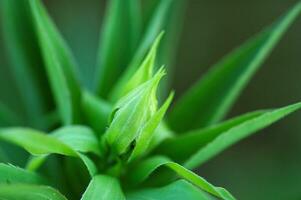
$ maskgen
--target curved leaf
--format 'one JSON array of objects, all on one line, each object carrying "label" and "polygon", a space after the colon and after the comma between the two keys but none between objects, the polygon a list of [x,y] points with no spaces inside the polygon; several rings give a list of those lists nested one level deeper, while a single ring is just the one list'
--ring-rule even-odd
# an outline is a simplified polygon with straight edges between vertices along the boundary
[{"label": "curved leaf", "polygon": [[56,190],[48,186],[27,185],[23,184],[13,184],[9,185],[0,185],[0,199],[18,200],[22,199],[23,200],[67,200],[66,197],[65,197]]},{"label": "curved leaf", "polygon": [[195,185],[201,189],[217,197],[227,200],[231,200],[235,199],[232,195],[223,188],[213,186],[213,185],[208,182],[204,179],[193,172],[176,163],[169,160],[168,158],[160,156],[156,156],[148,159],[144,161],[139,164],[133,169],[131,174],[129,174],[129,183],[136,184],[140,183],[146,179],[158,168],[162,166],[166,167],[170,169],[176,173],[177,175]]},{"label": "curved leaf", "polygon": [[91,176],[96,173],[96,167],[92,161],[86,156],[76,151],[69,146],[58,139],[52,136],[47,135],[39,131],[27,128],[0,128],[0,139],[14,144],[20,146],[33,155],[40,156],[46,156],[53,153],[62,155],[67,156],[77,157],[81,159],[85,164]]},{"label": "curved leaf", "polygon": [[75,126],[66,126],[59,129],[57,129],[51,133],[51,135],[69,146],[76,151],[85,153],[92,152],[98,155],[100,155],[98,140],[98,139],[94,133],[91,129],[85,126],[77,125],[73,125]]},{"label": "curved leaf", "polygon": [[213,200],[217,199],[211,196],[199,189],[194,186],[188,182],[184,180],[178,180],[166,186],[158,188],[154,188],[144,189],[132,192],[127,195],[126,194],[126,199],[129,200],[139,200],[143,199],[152,200],[206,200]]},{"label": "curved leaf", "polygon": [[297,103],[292,105],[266,112],[258,116],[245,121],[240,124],[229,129],[222,133],[211,142],[210,142],[189,158],[184,164],[184,166],[190,169],[197,167],[216,155],[228,147],[232,145],[238,141],[264,128],[281,119],[289,114],[294,112],[297,110],[301,109],[301,103]]},{"label": "curved leaf", "polygon": [[181,132],[210,125],[215,123],[222,119],[237,98],[239,94],[266,58],[267,58],[271,51],[301,11],[301,3],[299,2],[295,7],[288,12],[285,16],[268,28],[226,57],[212,68],[207,75],[195,84],[176,104],[169,116],[169,123],[174,130]]},{"label": "curved leaf", "polygon": [[97,175],[92,179],[81,200],[114,200],[125,200],[125,198],[121,188],[118,180],[115,178],[109,176],[103,175]]},{"label": "curved leaf", "polygon": [[79,121],[80,116],[79,116],[80,88],[75,72],[76,72],[76,65],[74,59],[71,54],[66,44],[48,15],[40,0],[33,0],[29,2],[36,30],[37,35],[39,39],[39,44],[42,51],[43,56],[49,81],[50,82],[55,101],[56,101],[61,118],[64,124],[70,124]]},{"label": "curved leaf", "polygon": [[13,166],[14,165],[8,165],[1,163],[0,164],[0,175],[1,173],[0,180],[0,185],[3,184],[13,184],[17,183],[34,184],[41,184],[45,183],[45,180],[43,178],[32,172],[27,171],[21,168]]},{"label": "curved leaf", "polygon": [[221,134],[230,129],[246,121],[257,117],[265,113],[265,111],[256,111],[249,113],[245,114],[226,121],[214,126],[204,129],[196,129],[180,135],[175,135],[167,139],[163,142],[155,149],[155,153],[157,153],[168,156],[173,160],[181,163],[187,159],[187,158],[212,141]]}]

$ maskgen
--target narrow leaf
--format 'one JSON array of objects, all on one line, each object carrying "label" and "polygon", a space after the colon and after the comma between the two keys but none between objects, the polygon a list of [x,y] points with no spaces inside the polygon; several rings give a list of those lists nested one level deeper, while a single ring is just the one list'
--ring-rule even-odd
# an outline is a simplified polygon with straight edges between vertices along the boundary
[{"label": "narrow leaf", "polygon": [[254,118],[245,121],[237,125],[222,133],[211,142],[209,143],[194,154],[184,163],[184,166],[190,169],[197,167],[216,155],[240,140],[245,138],[250,135],[266,127],[288,115],[300,109],[301,109],[301,103],[297,103],[292,105],[266,112]]},{"label": "narrow leaf", "polygon": [[40,51],[34,28],[29,10],[28,0],[3,0],[1,7],[3,11],[3,27],[6,45],[7,46],[12,68],[13,75],[18,87],[18,91],[21,95],[20,103],[23,105],[28,123],[34,127],[41,128],[37,121],[41,115],[45,112],[51,99],[47,92],[49,88],[46,77],[46,74],[43,68],[42,56],[40,55]]},{"label": "narrow leaf", "polygon": [[152,157],[142,162],[133,169],[131,174],[129,174],[129,183],[133,183],[136,184],[140,183],[149,177],[157,168],[162,167],[160,166],[166,167],[176,173],[177,175],[193,184],[199,188],[217,197],[227,200],[231,200],[235,199],[232,195],[223,188],[213,186],[213,185],[208,182],[204,179],[193,172],[176,163],[169,160],[168,158],[160,156],[155,156],[157,157]]},{"label": "narrow leaf", "polygon": [[32,14],[38,38],[39,38],[39,44],[42,51],[43,56],[49,81],[51,85],[52,91],[62,120],[64,124],[70,124],[74,122],[78,122],[79,118],[78,110],[79,106],[80,96],[80,89],[78,81],[76,75],[76,65],[74,59],[71,54],[70,51],[62,37],[48,15],[40,0],[33,0],[29,1]]},{"label": "narrow leaf", "polygon": [[1,199],[18,200],[22,199],[23,200],[67,200],[66,197],[65,197],[56,190],[48,186],[27,185],[23,184],[13,184],[9,185],[0,185],[0,195]]},{"label": "narrow leaf", "polygon": [[[155,10],[145,32],[138,48],[133,58],[127,68],[125,72],[123,73],[121,78],[117,82],[115,87],[118,88],[126,84],[129,79],[131,78],[139,67],[143,60],[147,52],[150,48],[152,44],[155,39],[163,29],[164,23],[168,17],[168,12],[170,9],[173,0],[165,0],[159,2],[156,9]],[[115,89],[114,87],[113,92]]]},{"label": "narrow leaf", "polygon": [[125,198],[121,188],[120,185],[119,181],[115,178],[109,176],[103,175],[97,175],[92,179],[81,200],[114,200],[125,200]]},{"label": "narrow leaf", "polygon": [[126,197],[127,200],[139,200],[143,199],[152,200],[185,200],[214,200],[215,198],[199,189],[190,183],[184,180],[179,180],[163,187],[157,188],[152,188],[144,189],[136,191],[129,193]]},{"label": "narrow leaf", "polygon": [[101,97],[105,97],[108,93],[117,79],[128,63],[130,57],[132,57],[132,52],[139,38],[139,34],[140,24],[139,16],[134,16],[138,18],[137,19],[132,16],[140,12],[139,3],[137,0],[112,0],[108,2],[108,7],[106,13],[105,18],[101,32],[101,36],[99,46],[99,53],[98,62],[96,70],[96,82],[97,92]]},{"label": "narrow leaf", "polygon": [[169,157],[173,160],[181,163],[187,159],[187,158],[212,141],[221,134],[230,129],[234,127],[239,125],[248,120],[253,119],[265,113],[264,111],[257,111],[249,113],[243,115],[226,121],[217,125],[204,129],[198,129],[190,131],[180,135],[176,135],[167,139],[156,148],[155,153],[163,154]]},{"label": "narrow leaf", "polygon": [[[301,4],[300,2],[284,16],[270,27],[262,32],[226,57],[212,68],[207,75],[195,84],[176,104],[172,112],[170,113],[169,120],[171,127],[178,132],[182,132],[193,129],[207,126],[215,123],[222,119],[233,104],[239,95],[239,94],[267,57],[289,27],[301,11]],[[180,118],[182,122],[178,122]]]}]

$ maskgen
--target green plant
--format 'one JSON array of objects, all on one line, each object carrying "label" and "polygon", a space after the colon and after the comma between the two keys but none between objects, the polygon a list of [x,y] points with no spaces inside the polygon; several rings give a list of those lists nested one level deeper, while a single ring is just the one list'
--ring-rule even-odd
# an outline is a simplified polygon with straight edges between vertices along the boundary
[{"label": "green plant", "polygon": [[[222,188],[214,186],[191,171],[236,142],[275,122],[301,108],[301,102],[281,108],[255,111],[220,123],[241,91],[300,12],[301,3],[296,4],[286,15],[227,56],[181,97],[164,119],[165,114],[173,98],[172,92],[159,107],[156,95],[161,78],[165,75],[164,66],[158,69],[154,67],[168,61],[173,49],[167,41],[177,37],[175,18],[169,20],[172,6],[176,5],[180,8],[183,2],[170,0],[158,1],[151,12],[147,25],[143,29],[140,13],[139,1],[111,0],[109,5],[101,35],[99,59],[95,75],[95,89],[87,89],[79,80],[79,75],[76,63],[64,41],[39,0],[2,0],[3,20],[7,43],[12,57],[14,74],[18,85],[24,110],[18,115],[4,104],[0,103],[0,140],[20,146],[31,154],[24,169],[6,163],[19,163],[29,157],[14,158],[17,149],[7,151],[11,146],[0,147],[0,199],[7,199],[75,199],[91,200],[108,199],[235,199],[229,192]],[[160,41],[165,37],[165,46],[159,49]],[[166,94],[166,87],[161,90],[162,99]],[[156,59],[158,50],[160,55],[165,54]],[[162,29],[168,30],[164,35]]]}]

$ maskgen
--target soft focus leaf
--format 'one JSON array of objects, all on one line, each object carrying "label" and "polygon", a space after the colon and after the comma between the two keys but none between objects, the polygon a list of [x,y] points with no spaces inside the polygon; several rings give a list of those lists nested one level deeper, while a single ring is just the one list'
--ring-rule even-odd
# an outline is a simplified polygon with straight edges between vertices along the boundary
[{"label": "soft focus leaf", "polygon": [[81,200],[125,200],[125,198],[121,188],[120,185],[119,181],[115,178],[109,176],[103,175],[97,175],[92,179]]},{"label": "soft focus leaf", "polygon": [[125,85],[117,85],[111,95],[111,101],[115,102],[119,99],[127,94],[138,86],[152,78],[155,62],[158,47],[160,43],[161,39],[163,35],[163,32],[161,32],[156,39],[153,44],[145,58],[139,68],[131,78],[127,81]]},{"label": "soft focus leaf", "polygon": [[131,55],[133,50],[137,44],[137,40],[139,39],[139,35],[140,23],[139,16],[133,16],[140,12],[139,1],[135,0],[112,0],[108,2],[108,9],[107,7],[105,18],[101,32],[101,36],[99,46],[99,53],[98,62],[96,70],[96,81],[97,93],[102,97],[106,97],[108,93],[117,79],[128,63],[129,59],[132,55]]},{"label": "soft focus leaf", "polygon": [[3,0],[1,3],[1,7],[3,11],[3,29],[5,34],[5,40],[9,54],[11,63],[11,68],[14,76],[14,80],[17,82],[18,90],[21,95],[20,103],[23,104],[26,114],[26,120],[30,125],[39,128],[43,127],[37,121],[44,113],[47,108],[50,101],[51,100],[47,92],[49,88],[46,77],[46,74],[43,68],[42,56],[40,54],[40,50],[38,46],[38,40],[36,37],[27,0]]},{"label": "soft focus leaf", "polygon": [[199,189],[194,186],[188,182],[184,180],[178,180],[166,186],[158,188],[154,188],[142,189],[128,194],[126,197],[127,200],[139,200],[143,199],[152,200],[185,200],[213,200],[217,199]]},{"label": "soft focus leaf", "polygon": [[199,129],[193,130],[177,136],[171,137],[167,139],[162,143],[160,145],[155,151],[157,153],[163,154],[178,162],[184,162],[187,158],[212,141],[221,134],[230,129],[241,124],[246,121],[253,119],[265,113],[264,111],[256,111],[254,112],[248,113],[238,117],[233,118],[217,125],[204,129]]},{"label": "soft focus leaf", "polygon": [[45,181],[41,177],[36,174],[14,166],[12,165],[8,165],[1,163],[0,164],[0,185],[3,184],[13,184],[17,183],[36,184],[43,184]]},{"label": "soft focus leaf", "polygon": [[3,126],[9,126],[16,125],[21,123],[21,121],[16,115],[13,111],[6,106],[0,102],[0,127]]},{"label": "soft focus leaf", "polygon": [[14,200],[18,200],[22,199],[23,200],[67,200],[65,197],[56,190],[48,186],[27,185],[23,184],[13,184],[9,185],[0,185],[0,197],[1,199]]},{"label": "soft focus leaf", "polygon": [[289,11],[286,15],[267,29],[262,32],[226,57],[212,68],[207,75],[199,81],[176,103],[174,108],[170,114],[169,119],[170,124],[173,129],[179,132],[183,132],[189,130],[210,125],[222,119],[227,112],[231,107],[241,91],[264,61],[300,12],[301,10],[301,3],[298,3],[294,8]]},{"label": "soft focus leaf", "polygon": [[39,44],[42,51],[43,56],[49,81],[51,85],[52,91],[62,120],[65,125],[73,123],[78,122],[80,117],[79,115],[80,87],[76,75],[76,65],[74,59],[71,54],[70,51],[62,37],[48,15],[45,9],[40,0],[33,0],[29,1],[31,10],[33,17],[38,38],[39,38]]},{"label": "soft focus leaf", "polygon": [[139,67],[143,60],[148,50],[151,46],[153,42],[155,39],[163,29],[163,26],[165,21],[168,17],[168,12],[170,9],[173,0],[163,0],[165,1],[160,1],[157,6],[148,25],[137,50],[126,70],[116,84],[116,85],[112,91],[116,90],[126,84],[129,79],[134,75],[136,71]]},{"label": "soft focus leaf", "polygon": [[235,199],[232,195],[223,188],[213,186],[213,185],[208,182],[204,179],[193,172],[176,163],[169,160],[168,158],[160,156],[155,156],[157,157],[152,157],[142,162],[133,169],[131,174],[129,174],[129,183],[136,184],[140,183],[146,179],[158,168],[162,166],[166,167],[174,172],[179,176],[184,179],[195,185],[201,189],[213,195],[226,200]]},{"label": "soft focus leaf", "polygon": [[84,92],[83,94],[82,103],[82,109],[85,116],[86,122],[86,123],[96,131],[97,135],[103,135],[106,127],[108,124],[109,117],[110,113],[112,110],[112,105],[111,105],[107,102],[93,95],[88,92]]},{"label": "soft focus leaf", "polygon": [[58,154],[66,156],[78,157],[84,162],[91,176],[96,173],[96,168],[93,162],[86,156],[76,151],[69,146],[58,139],[52,136],[47,135],[39,131],[33,129],[25,128],[0,128],[0,140],[3,140],[19,146],[23,148],[27,151],[33,155],[40,156],[45,156],[49,154]]},{"label": "soft focus leaf", "polygon": [[240,124],[229,129],[222,133],[212,141],[192,155],[184,164],[184,166],[190,169],[197,167],[216,155],[237,142],[242,139],[264,128],[281,119],[289,114],[294,112],[297,110],[301,109],[301,103],[297,103],[292,105],[266,112],[258,116],[245,121]]},{"label": "soft focus leaf", "polygon": [[91,129],[85,126],[77,125],[73,125],[75,126],[66,126],[59,129],[57,129],[51,133],[51,135],[69,146],[76,151],[85,153],[92,152],[99,155],[100,153],[99,148],[98,139]]}]

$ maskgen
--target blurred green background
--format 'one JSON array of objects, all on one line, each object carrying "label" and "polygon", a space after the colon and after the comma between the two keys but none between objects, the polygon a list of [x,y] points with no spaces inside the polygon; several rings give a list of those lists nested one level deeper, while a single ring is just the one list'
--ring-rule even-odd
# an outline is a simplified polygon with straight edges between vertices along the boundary
[{"label": "blurred green background", "polygon": [[[210,182],[228,189],[239,199],[248,200],[280,200],[301,199],[301,113],[299,112],[266,129],[234,146],[206,164],[199,169],[199,174],[207,178]],[[174,64],[173,82],[172,86],[176,91],[177,97],[202,75],[211,66],[231,50],[272,22],[298,1],[294,0],[255,0],[251,1],[233,0],[222,1],[218,0],[188,0],[183,20],[183,27],[176,58]],[[229,117],[253,110],[264,108],[278,107],[301,100],[301,88],[300,84],[301,70],[301,16],[284,37],[269,59],[265,63],[240,97]],[[99,31],[106,2],[98,0],[73,1],[69,0],[45,1],[51,14],[77,58],[81,67],[81,74],[85,77],[91,76],[95,62]],[[6,54],[3,42],[4,38],[1,31],[0,36],[0,81],[1,99],[10,104],[17,110],[18,106],[18,96],[16,95],[14,83],[9,71],[8,55]]]}]

